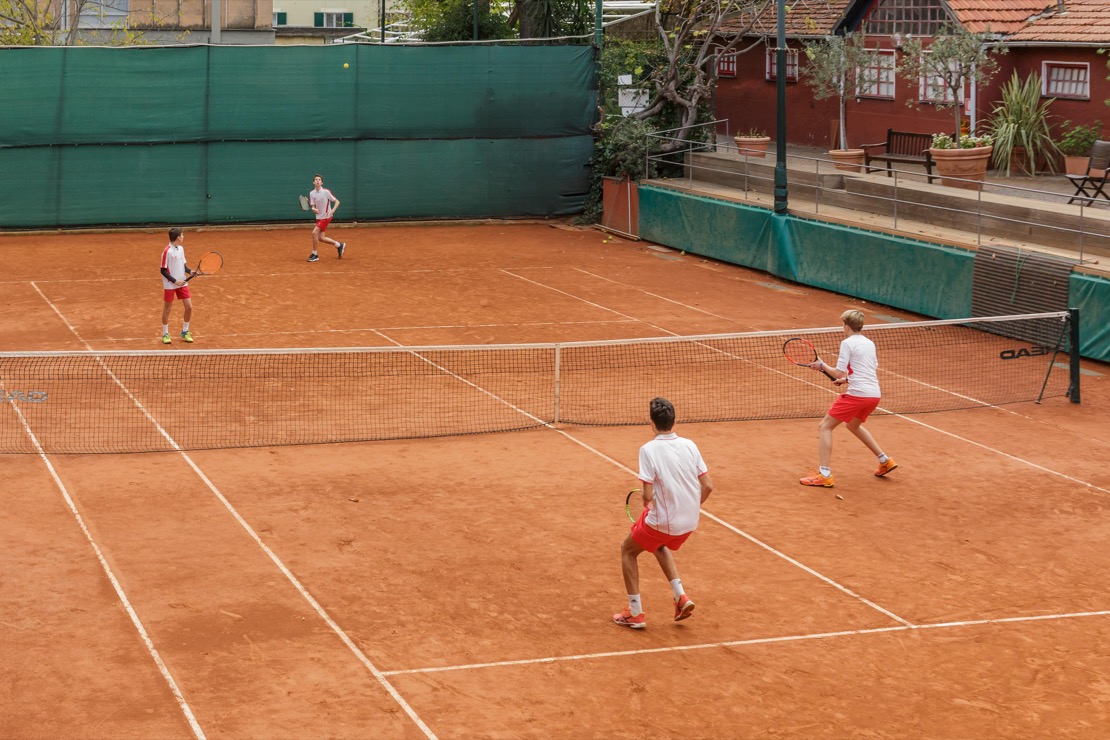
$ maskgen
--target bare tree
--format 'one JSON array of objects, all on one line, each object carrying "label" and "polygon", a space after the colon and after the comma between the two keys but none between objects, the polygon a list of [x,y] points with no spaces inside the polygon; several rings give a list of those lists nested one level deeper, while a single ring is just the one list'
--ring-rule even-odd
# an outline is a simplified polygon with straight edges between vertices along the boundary
[{"label": "bare tree", "polygon": [[[654,70],[650,78],[655,91],[647,107],[634,114],[640,120],[658,115],[669,103],[679,111],[679,126],[672,140],[660,148],[664,152],[677,149],[697,123],[699,107],[710,100],[718,79],[718,60],[723,56],[743,53],[775,43],[775,0],[659,0],[655,9],[655,25],[667,59],[667,64]],[[789,14],[805,19],[813,8],[827,9],[826,0],[796,0],[789,4]]]}]

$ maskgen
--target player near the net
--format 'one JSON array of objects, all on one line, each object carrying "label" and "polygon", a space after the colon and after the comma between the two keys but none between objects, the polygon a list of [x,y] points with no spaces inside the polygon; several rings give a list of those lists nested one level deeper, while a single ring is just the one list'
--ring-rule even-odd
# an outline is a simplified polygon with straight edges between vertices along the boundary
[{"label": "player near the net", "polygon": [[876,347],[872,340],[862,334],[864,315],[860,310],[850,309],[840,315],[846,338],[841,342],[836,367],[831,367],[818,358],[808,366],[834,377],[838,383],[848,382],[847,392],[838,396],[819,426],[819,471],[814,475],[801,478],[799,482],[808,486],[833,487],[835,482],[830,466],[833,430],[842,423],[878,458],[879,466],[873,475],[882,477],[896,468],[897,463],[886,455],[863,424],[880,403],[881,393],[878,378],[878,363]]},{"label": "player near the net", "polygon": [[695,604],[685,593],[672,553],[680,548],[697,527],[701,507],[714,488],[706,465],[695,443],[674,433],[675,411],[673,404],[666,399],[656,397],[649,402],[649,413],[651,426],[656,436],[639,449],[639,476],[641,482],[644,510],[634,522],[621,547],[622,570],[629,603],[627,608],[612,617],[616,624],[642,630],[646,625],[639,589],[638,556],[645,551],[652,552],[670,583],[674,599],[674,620],[679,621],[691,616]]}]

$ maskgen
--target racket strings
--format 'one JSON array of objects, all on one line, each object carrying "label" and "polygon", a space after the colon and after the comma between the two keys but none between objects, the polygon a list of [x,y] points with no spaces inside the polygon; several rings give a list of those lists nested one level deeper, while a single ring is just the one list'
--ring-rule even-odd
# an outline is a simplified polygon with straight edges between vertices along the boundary
[{"label": "racket strings", "polygon": [[204,274],[213,274],[219,271],[223,264],[223,260],[222,256],[214,252],[209,252],[202,256],[199,261],[197,271]]},{"label": "racket strings", "polygon": [[802,340],[793,339],[786,342],[783,349],[784,354],[790,361],[800,365],[804,365],[814,362],[818,359],[818,354],[815,348],[811,345]]}]

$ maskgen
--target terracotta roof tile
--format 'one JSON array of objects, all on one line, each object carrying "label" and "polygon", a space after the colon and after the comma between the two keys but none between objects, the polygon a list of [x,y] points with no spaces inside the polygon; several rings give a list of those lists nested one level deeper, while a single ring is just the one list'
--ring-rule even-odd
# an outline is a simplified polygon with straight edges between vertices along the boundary
[{"label": "terracotta roof tile", "polygon": [[989,30],[996,33],[1011,33],[1022,28],[1030,18],[1056,5],[1056,0],[947,0],[948,5],[965,28],[972,32],[980,32]]},{"label": "terracotta roof tile", "polygon": [[[785,19],[785,28],[787,36],[822,36],[828,34],[840,21],[849,5],[853,4],[852,0],[795,0],[787,3],[788,9]],[[764,6],[761,12],[757,13],[749,35],[758,36],[768,35],[773,37],[777,32],[777,12],[775,3],[771,2]],[[745,30],[752,21],[752,15],[744,12],[723,23],[722,28],[725,33]]]},{"label": "terracotta roof tile", "polygon": [[1022,42],[1079,43],[1095,45],[1110,45],[1110,0],[1063,0],[1064,10],[1059,12],[1055,3],[1046,11],[1033,17],[1031,21],[1008,36],[1007,41]]}]

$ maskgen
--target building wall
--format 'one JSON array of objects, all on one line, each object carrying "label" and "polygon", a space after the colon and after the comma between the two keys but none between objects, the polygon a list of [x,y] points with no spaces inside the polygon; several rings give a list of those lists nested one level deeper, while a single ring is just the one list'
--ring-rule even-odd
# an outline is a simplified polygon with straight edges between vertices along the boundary
[{"label": "building wall", "polygon": [[[1104,101],[1110,98],[1110,83],[1106,78],[1106,59],[1091,48],[1065,48],[1019,47],[1000,57],[999,71],[991,82],[979,90],[973,111],[970,99],[965,102],[963,117],[975,119],[981,132],[999,98],[999,90],[1015,69],[1023,79],[1033,70],[1041,74],[1043,60],[1066,62],[1084,61],[1091,64],[1091,96],[1087,101],[1057,99],[1049,108],[1058,124],[1065,119],[1084,124],[1097,120],[1110,121],[1110,114]],[[849,147],[884,141],[887,129],[927,133],[950,131],[955,127],[953,109],[917,102],[918,86],[898,75],[895,85],[895,100],[852,98],[847,101],[846,112]],[[720,78],[716,94],[716,118],[728,120],[728,134],[756,127],[775,135],[777,89],[775,80],[766,80],[764,49],[758,45],[753,51],[737,56],[737,78]],[[803,51],[799,55],[799,81],[786,83],[787,141],[793,144],[834,149],[839,103],[835,98],[816,100],[810,87],[804,83],[806,59]],[[889,37],[871,37],[883,48],[894,48]],[[799,42],[791,41],[788,46],[801,49]]]}]

